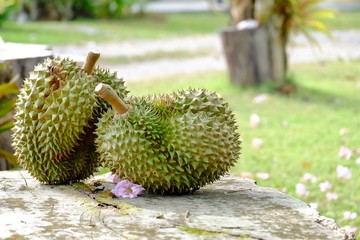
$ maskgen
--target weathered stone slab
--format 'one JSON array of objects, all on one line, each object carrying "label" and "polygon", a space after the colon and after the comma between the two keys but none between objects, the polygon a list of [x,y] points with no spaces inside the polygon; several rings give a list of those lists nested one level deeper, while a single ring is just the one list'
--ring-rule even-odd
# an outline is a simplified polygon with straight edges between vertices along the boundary
[{"label": "weathered stone slab", "polygon": [[109,189],[114,187],[113,183],[108,182],[104,176],[99,176],[84,183],[54,186],[41,184],[32,178],[24,171],[0,172],[0,238],[19,236],[31,239],[272,239],[352,239],[350,235],[339,229],[333,221],[319,216],[318,212],[302,202],[273,189],[260,187],[252,181],[232,176],[227,176],[216,182],[190,195],[174,196],[167,196],[155,195],[146,193],[135,199],[112,198]]}]

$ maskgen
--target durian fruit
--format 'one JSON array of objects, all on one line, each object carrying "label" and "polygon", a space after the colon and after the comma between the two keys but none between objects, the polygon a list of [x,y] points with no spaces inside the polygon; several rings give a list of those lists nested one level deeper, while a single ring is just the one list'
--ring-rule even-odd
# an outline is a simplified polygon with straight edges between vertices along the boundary
[{"label": "durian fruit", "polygon": [[76,62],[68,59],[47,59],[42,63],[36,66],[24,83],[16,103],[16,113],[14,117],[15,126],[13,136],[13,146],[20,165],[41,182],[49,184],[61,184],[84,179],[92,175],[99,165],[98,156],[95,150],[94,136],[95,124],[99,115],[108,108],[94,93],[93,89],[99,81],[106,81],[117,86],[118,91],[122,91],[124,98],[127,93],[124,86],[124,82],[108,71],[98,68],[93,69],[100,53],[90,51],[82,68],[78,66]]},{"label": "durian fruit", "polygon": [[148,192],[164,194],[182,194],[194,191],[205,185],[218,179],[228,171],[238,159],[240,150],[240,142],[235,119],[228,106],[217,94],[204,90],[195,90],[191,89],[166,95],[128,99],[126,104],[115,96],[109,85],[99,84],[94,90],[103,98],[108,100],[113,106],[114,110],[109,110],[100,118],[96,132],[96,143],[103,165],[109,168],[122,179],[127,179],[144,187]]},{"label": "durian fruit", "polygon": [[[175,161],[183,170],[178,177],[180,180],[186,178],[185,182],[188,182],[193,190],[218,179],[226,173],[235,163],[239,157],[240,151],[240,142],[235,117],[228,105],[218,94],[202,89],[189,89],[182,91],[175,92],[171,95],[171,100],[165,104],[172,109],[167,124],[171,126],[163,137],[169,156],[168,160]],[[182,191],[181,187],[176,186]]]}]

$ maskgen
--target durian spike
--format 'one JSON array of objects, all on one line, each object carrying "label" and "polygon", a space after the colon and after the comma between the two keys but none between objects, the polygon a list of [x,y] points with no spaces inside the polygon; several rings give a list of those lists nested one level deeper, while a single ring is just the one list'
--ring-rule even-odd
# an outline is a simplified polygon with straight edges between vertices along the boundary
[{"label": "durian spike", "polygon": [[96,50],[92,50],[88,52],[84,63],[82,67],[82,68],[88,75],[92,74],[92,72],[96,63],[100,56],[100,53]]},{"label": "durian spike", "polygon": [[111,104],[113,108],[118,114],[122,114],[126,113],[129,109],[129,108],[116,93],[113,88],[109,85],[102,83],[100,83],[96,86],[95,91],[99,96],[105,100],[110,104]]}]

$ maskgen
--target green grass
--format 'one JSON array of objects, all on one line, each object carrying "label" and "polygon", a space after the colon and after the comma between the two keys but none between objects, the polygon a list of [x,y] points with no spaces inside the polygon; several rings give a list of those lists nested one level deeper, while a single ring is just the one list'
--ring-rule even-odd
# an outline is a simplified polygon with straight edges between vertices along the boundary
[{"label": "green grass", "polygon": [[212,14],[214,13],[189,13],[187,14],[148,15],[147,17],[130,18],[118,20],[79,20],[68,22],[30,22],[19,24],[12,22],[6,22],[0,32],[0,36],[6,41],[51,44],[72,44],[81,43],[89,41],[104,42],[108,42],[139,39],[154,39],[171,37],[186,36],[197,34],[213,33],[228,25],[228,15],[224,13]]},{"label": "green grass", "polygon": [[[65,22],[28,22],[20,24],[12,22],[5,22],[3,28],[0,29],[0,35],[5,41],[18,42],[48,44],[77,44],[90,41],[103,42],[109,42],[139,39],[154,39],[185,36],[197,34],[215,33],[224,27],[228,26],[229,18],[227,13],[183,13],[181,14],[151,14],[145,17],[130,17],[125,19],[115,20],[80,20]],[[338,12],[336,19],[326,20],[330,29],[349,29],[360,28],[360,11]]]},{"label": "green grass", "polygon": [[[294,79],[298,91],[289,96],[282,95],[273,90],[271,86],[264,86],[260,88],[247,88],[243,89],[229,82],[225,72],[217,72],[180,76],[174,76],[147,82],[128,82],[128,89],[135,94],[161,93],[190,87],[202,87],[216,91],[229,103],[236,115],[242,140],[242,152],[240,160],[232,170],[233,174],[239,175],[243,172],[252,172],[254,176],[258,172],[268,172],[270,176],[269,180],[257,179],[259,185],[283,189],[289,194],[299,198],[309,203],[314,202],[318,203],[320,213],[328,217],[335,218],[338,224],[360,226],[360,216],[354,221],[347,221],[342,218],[344,210],[356,212],[360,215],[360,196],[357,191],[360,187],[360,166],[355,163],[356,159],[360,157],[360,153],[347,160],[338,157],[340,146],[346,146],[353,150],[359,151],[360,112],[359,60],[350,62],[333,62],[318,64],[304,64],[292,66]],[[304,173],[311,173],[318,178],[318,183],[305,183],[311,193],[306,197],[298,197],[295,192],[295,186],[300,180]],[[331,181],[333,188],[329,190],[338,194],[338,200],[330,202],[326,200],[325,193],[319,191],[319,183],[326,180]],[[348,180],[337,179],[336,168],[339,164],[349,167],[352,172],[352,179]],[[254,128],[250,127],[249,118],[252,113],[257,113],[261,119],[260,127]],[[267,93],[268,99],[260,104],[253,103],[253,97],[260,93]],[[264,139],[264,144],[259,150],[252,147],[251,141],[254,137]],[[349,128],[349,134],[341,136],[338,131],[343,128]]]},{"label": "green grass", "polygon": [[359,29],[360,27],[360,11],[358,10],[355,10],[351,11],[346,11],[340,12],[338,11],[333,19],[327,19],[323,21],[329,26],[329,29],[344,30],[355,29]]}]

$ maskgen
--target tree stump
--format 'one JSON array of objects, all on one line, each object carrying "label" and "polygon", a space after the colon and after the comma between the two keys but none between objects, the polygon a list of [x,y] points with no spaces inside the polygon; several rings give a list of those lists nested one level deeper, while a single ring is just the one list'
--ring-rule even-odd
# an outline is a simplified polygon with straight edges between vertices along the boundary
[{"label": "tree stump", "polygon": [[49,47],[45,45],[33,44],[9,43],[4,43],[0,45],[0,62],[10,62],[11,67],[13,72],[20,76],[19,80],[17,83],[20,87],[24,78],[26,78],[28,73],[34,69],[34,66],[41,62],[45,59],[49,57],[53,57],[53,52],[47,48]]},{"label": "tree stump", "polygon": [[230,80],[243,86],[257,85],[268,81],[277,82],[282,81],[284,76],[282,64],[283,60],[283,55],[279,54],[279,48],[280,48],[276,33],[266,25],[261,27],[243,29],[229,28],[224,30],[220,33],[223,46],[223,49],[227,64]]}]

